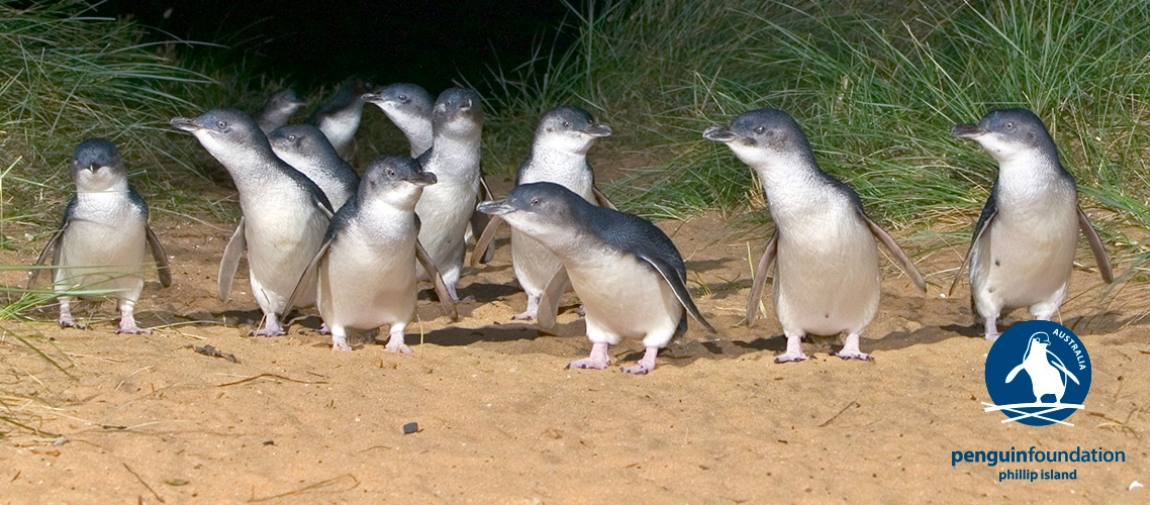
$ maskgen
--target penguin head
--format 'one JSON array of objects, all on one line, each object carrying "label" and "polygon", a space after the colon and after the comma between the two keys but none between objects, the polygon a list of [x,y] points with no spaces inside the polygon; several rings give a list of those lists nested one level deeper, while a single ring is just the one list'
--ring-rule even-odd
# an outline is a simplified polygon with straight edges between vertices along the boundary
[{"label": "penguin head", "polygon": [[83,141],[75,148],[70,166],[73,180],[79,190],[85,192],[93,192],[106,191],[112,189],[126,189],[127,174],[121,157],[116,147],[108,140],[101,138],[90,138]]},{"label": "penguin head", "polygon": [[1038,332],[1031,335],[1031,340],[1035,343],[1041,344],[1049,346],[1050,344],[1050,338],[1048,334],[1044,332]]},{"label": "penguin head", "polygon": [[175,117],[169,122],[175,128],[192,133],[210,153],[226,165],[226,159],[240,156],[240,147],[258,147],[262,145],[263,149],[270,150],[266,137],[252,118],[242,111],[231,109],[213,109],[196,118]]},{"label": "penguin head", "polygon": [[487,214],[500,216],[514,228],[542,242],[546,245],[555,237],[572,233],[573,225],[583,221],[576,216],[580,205],[591,206],[584,199],[561,185],[545,182],[517,185],[504,200],[484,202],[480,203],[476,210]]},{"label": "penguin head", "polygon": [[[314,157],[339,156],[325,135],[317,127],[306,124],[295,124],[280,127],[268,134],[268,139],[277,156],[284,155],[291,157],[299,156]],[[284,160],[292,164],[290,160]]]},{"label": "penguin head", "polygon": [[590,113],[580,108],[571,106],[562,106],[551,110],[542,117],[535,133],[535,144],[571,153],[585,155],[597,138],[610,136],[612,132],[609,126],[597,123],[593,119]]},{"label": "penguin head", "polygon": [[392,206],[406,210],[413,210],[422,193],[424,187],[438,182],[436,176],[429,172],[425,172],[417,161],[409,157],[389,155],[380,157],[371,161],[366,168],[360,182],[358,191],[360,202],[376,199],[382,200]]},{"label": "penguin head", "polygon": [[285,88],[273,94],[269,99],[265,108],[272,109],[280,112],[289,116],[295,112],[306,103],[301,101],[295,91],[289,88]]},{"label": "penguin head", "polygon": [[364,101],[375,104],[386,112],[421,117],[430,117],[434,106],[432,97],[425,89],[415,84],[403,83],[396,83],[383,87],[378,87],[369,92],[362,95]]},{"label": "penguin head", "polygon": [[479,137],[484,120],[484,115],[480,96],[475,90],[460,88],[451,88],[441,92],[434,105],[432,115],[434,128],[437,136],[442,134],[457,138]]},{"label": "penguin head", "polygon": [[1052,156],[1057,157],[1056,147],[1041,119],[1029,110],[1020,108],[991,110],[976,124],[957,124],[952,131],[953,136],[977,141],[999,164],[1017,159]]},{"label": "penguin head", "polygon": [[703,135],[705,139],[725,143],[743,162],[752,167],[760,167],[774,165],[789,158],[797,158],[813,163],[813,156],[807,138],[795,120],[785,112],[775,109],[756,109],[736,116],[729,126],[717,126],[708,128]]}]

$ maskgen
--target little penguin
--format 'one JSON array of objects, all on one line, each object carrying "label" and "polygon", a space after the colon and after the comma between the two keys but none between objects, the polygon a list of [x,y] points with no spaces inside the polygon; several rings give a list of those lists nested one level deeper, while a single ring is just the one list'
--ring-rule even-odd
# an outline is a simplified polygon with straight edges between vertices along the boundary
[{"label": "little penguin", "polygon": [[772,289],[774,305],[787,340],[786,352],[775,359],[777,363],[806,360],[800,341],[805,334],[832,335],[847,332],[847,337],[838,356],[844,359],[870,360],[859,348],[860,336],[877,311],[880,294],[880,276],[876,238],[884,244],[919,289],[926,291],[925,282],[911,261],[888,233],[867,217],[857,194],[847,185],[820,169],[804,133],[792,117],[779,109],[758,109],[739,114],[729,125],[707,128],[704,138],[725,144],[759,176],[769,204],[769,211],[776,228],[758,264],[746,313],[747,324],[753,325],[757,316],[757,307],[768,272],[773,262],[775,271]]},{"label": "little penguin", "polygon": [[554,327],[559,301],[569,281],[585,306],[587,334],[593,345],[590,357],[569,363],[568,368],[605,369],[609,363],[608,347],[619,342],[621,338],[641,338],[647,351],[637,364],[622,368],[625,373],[644,374],[655,369],[658,350],[687,331],[687,312],[713,334],[715,330],[698,311],[686,286],[686,268],[675,245],[661,230],[645,219],[595,205],[561,185],[545,182],[517,185],[505,200],[483,202],[477,207],[480,212],[500,216],[514,229],[538,241],[558,257],[563,266],[547,284],[541,299],[538,315],[539,326],[545,330]]},{"label": "little penguin", "polygon": [[[264,314],[262,325],[255,335],[274,336],[284,333],[277,316],[285,310],[286,302],[311,260],[319,250],[332,213],[330,202],[318,186],[304,175],[276,157],[266,137],[252,118],[240,111],[232,109],[213,109],[196,118],[172,118],[171,126],[192,133],[200,142],[229,172],[238,190],[242,217],[221,261],[220,300],[226,300],[240,254],[247,249],[252,293]],[[309,286],[296,301],[300,306],[314,303],[314,276],[303,280]]]},{"label": "little penguin", "polygon": [[354,138],[360,123],[365,102],[361,99],[362,95],[370,89],[370,85],[360,78],[352,77],[343,82],[332,97],[315,111],[305,122],[319,128],[325,135],[342,158],[351,159],[354,149]]},{"label": "little penguin", "polygon": [[1103,279],[1107,284],[1113,280],[1111,266],[1105,250],[1088,217],[1078,205],[1075,180],[1061,165],[1056,147],[1042,121],[1031,111],[1019,108],[989,111],[977,124],[958,124],[953,128],[952,135],[978,142],[999,164],[999,172],[988,199],[975,226],[971,246],[951,288],[952,293],[968,263],[972,311],[984,320],[985,338],[992,341],[998,338],[997,321],[1003,310],[1024,307],[1037,319],[1050,320],[1066,298],[1080,230],[1086,235]]},{"label": "little penguin", "polygon": [[[316,303],[325,324],[332,334],[333,351],[351,351],[346,335],[346,329],[372,330],[385,324],[390,325],[386,351],[410,353],[410,348],[404,342],[404,331],[415,315],[417,292],[416,265],[417,261],[430,273],[437,293],[445,311],[452,320],[457,320],[456,310],[434,265],[417,239],[420,223],[413,210],[424,188],[437,182],[435,176],[422,170],[416,160],[401,156],[384,156],[370,162],[355,196],[335,214],[327,231],[324,243],[304,274],[304,279],[314,271],[318,271]],[[295,292],[287,308],[303,293]]]},{"label": "little penguin", "polygon": [[[516,178],[516,185],[540,182],[552,182],[563,186],[592,203],[614,209],[614,205],[594,186],[594,172],[585,158],[595,139],[611,135],[611,129],[606,125],[596,123],[588,112],[578,107],[560,106],[544,114],[536,130],[532,147],[527,159],[519,167]],[[527,310],[512,319],[530,320],[535,318],[540,298],[546,284],[561,266],[559,259],[542,244],[513,228],[511,235],[512,263],[517,280],[527,294]],[[476,245],[475,251],[485,250],[493,237],[495,229],[502,220],[496,216],[491,219]],[[483,255],[473,254],[470,259],[473,266],[478,263]]]},{"label": "little penguin", "polygon": [[[134,318],[134,308],[139,299],[144,284],[145,252],[150,247],[162,287],[171,286],[171,275],[167,257],[159,240],[148,224],[148,208],[141,196],[129,185],[123,160],[113,143],[103,138],[88,138],[75,148],[71,162],[71,174],[77,193],[68,203],[61,223],[36,261],[41,266],[51,253],[54,270],[54,291],[58,294],[59,310],[58,322],[61,327],[77,326],[71,313],[72,291],[104,291],[118,299],[121,318],[116,333],[151,334],[151,330],[138,328]],[[40,269],[34,269],[29,280],[30,290],[38,277]]]},{"label": "little penguin", "polygon": [[334,209],[338,210],[355,193],[360,178],[347,162],[342,159],[328,140],[318,128],[305,124],[281,126],[267,136],[275,155],[309,178],[322,190]]},{"label": "little penguin", "polygon": [[274,93],[268,100],[263,109],[254,117],[262,132],[267,134],[286,124],[292,115],[306,103],[298,98],[294,90],[287,88]]},{"label": "little penguin", "polygon": [[380,87],[362,95],[362,100],[377,105],[389,119],[403,134],[409,142],[411,155],[414,159],[432,147],[433,140],[432,112],[434,99],[425,89],[415,84],[403,83],[395,83],[384,87]]},{"label": "little penguin", "polygon": [[[419,238],[439,270],[453,300],[458,301],[456,287],[460,279],[465,252],[465,235],[475,209],[480,189],[480,146],[484,114],[478,93],[471,89],[451,88],[441,93],[433,108],[434,139],[432,148],[420,155],[418,159],[424,171],[434,174],[439,182],[426,188],[416,206],[416,212],[422,222]],[[421,271],[420,279],[428,278]]]}]

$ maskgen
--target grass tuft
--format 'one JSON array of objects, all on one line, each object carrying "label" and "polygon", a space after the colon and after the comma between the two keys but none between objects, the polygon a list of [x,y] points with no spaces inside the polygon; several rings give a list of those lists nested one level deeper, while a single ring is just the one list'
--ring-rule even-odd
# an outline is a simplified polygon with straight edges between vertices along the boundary
[{"label": "grass tuft", "polygon": [[1084,207],[1108,210],[1097,222],[1105,240],[1141,260],[1150,259],[1150,242],[1128,238],[1125,231],[1150,226],[1150,195],[1143,155],[1150,142],[1144,123],[1148,119],[1150,4],[1136,0],[1098,1],[1008,0],[993,2],[922,0],[903,5],[871,0],[848,2],[814,0],[797,4],[743,0],[638,0],[591,2],[572,14],[580,36],[570,53],[535,59],[522,79],[499,76],[510,84],[492,123],[496,128],[563,102],[590,106],[619,133],[603,144],[623,143],[657,160],[608,188],[625,209],[654,217],[682,217],[709,209],[743,213],[763,205],[750,171],[723,147],[702,139],[701,132],[744,111],[765,106],[787,110],[805,128],[821,166],[858,190],[870,214],[897,227],[969,228],[988,193],[997,169],[992,159],[976,145],[948,135],[955,123],[977,121],[988,109],[1026,106],[1043,118],[1057,142],[1065,165],[1079,181]]}]

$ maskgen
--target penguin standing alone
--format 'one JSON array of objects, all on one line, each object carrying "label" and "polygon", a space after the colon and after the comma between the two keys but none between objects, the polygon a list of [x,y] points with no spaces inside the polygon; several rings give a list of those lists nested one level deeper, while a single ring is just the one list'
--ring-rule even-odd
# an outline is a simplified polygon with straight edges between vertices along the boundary
[{"label": "penguin standing alone", "polygon": [[[165,251],[147,222],[148,212],[146,203],[128,183],[126,169],[116,147],[107,139],[91,138],[82,142],[75,148],[71,163],[71,173],[77,192],[67,205],[61,224],[36,261],[36,265],[42,264],[51,253],[55,269],[54,290],[60,295],[58,324],[62,327],[76,326],[71,311],[71,297],[64,293],[75,290],[107,291],[118,299],[121,317],[116,333],[152,333],[149,329],[139,329],[134,319],[134,308],[139,299],[144,283],[144,260],[146,248],[150,248],[158,269],[159,279],[163,288],[171,285],[170,269]],[[40,269],[34,269],[29,280],[29,289],[36,282]]]}]

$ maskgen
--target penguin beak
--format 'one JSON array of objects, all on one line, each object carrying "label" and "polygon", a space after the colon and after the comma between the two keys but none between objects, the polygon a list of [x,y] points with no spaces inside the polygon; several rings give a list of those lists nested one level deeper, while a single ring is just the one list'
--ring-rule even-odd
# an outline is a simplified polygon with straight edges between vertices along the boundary
[{"label": "penguin beak", "polygon": [[956,137],[970,139],[974,139],[988,132],[975,124],[957,124],[952,130],[951,134]]},{"label": "penguin beak", "polygon": [[591,123],[581,131],[584,133],[593,137],[606,137],[611,135],[612,131],[610,127],[606,125]]},{"label": "penguin beak", "polygon": [[728,143],[735,140],[737,137],[728,127],[722,126],[715,126],[706,129],[703,134],[704,138],[717,142]]},{"label": "penguin beak", "polygon": [[417,186],[423,187],[435,184],[437,183],[437,178],[434,173],[427,172],[423,172],[419,174],[419,175],[408,180],[408,182]]},{"label": "penguin beak", "polygon": [[170,125],[179,130],[191,132],[197,131],[199,128],[194,118],[177,117],[170,120]]},{"label": "penguin beak", "polygon": [[382,93],[369,92],[362,94],[360,98],[365,102],[378,104],[384,102],[383,98]]},{"label": "penguin beak", "polygon": [[491,215],[505,215],[515,211],[516,209],[507,203],[507,200],[502,200],[498,201],[488,201],[482,202],[478,205],[476,210],[483,213]]}]

